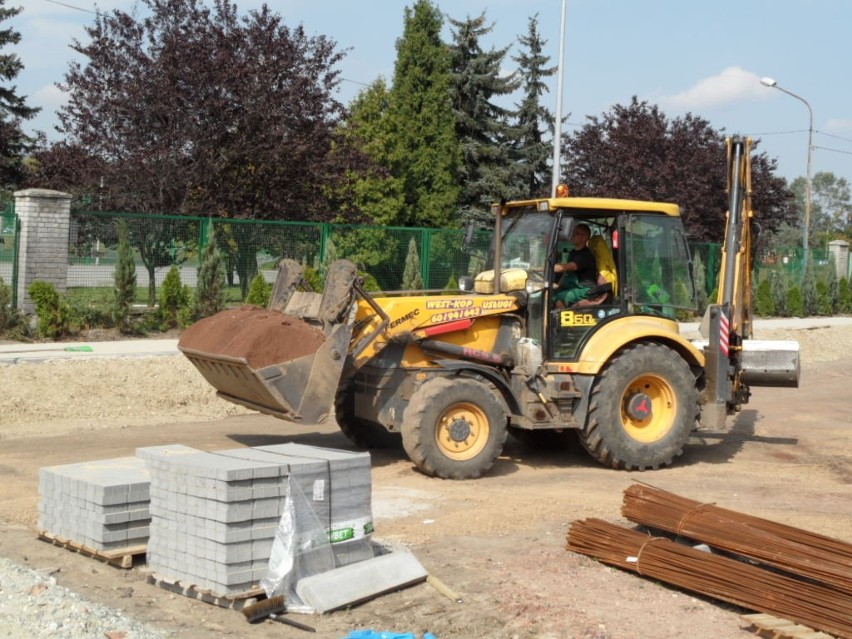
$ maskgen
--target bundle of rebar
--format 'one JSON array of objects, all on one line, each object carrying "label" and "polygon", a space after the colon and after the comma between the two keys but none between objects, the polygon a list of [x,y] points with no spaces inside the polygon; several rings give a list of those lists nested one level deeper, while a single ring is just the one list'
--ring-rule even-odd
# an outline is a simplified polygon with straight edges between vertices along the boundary
[{"label": "bundle of rebar", "polygon": [[715,549],[735,554],[774,568],[820,582],[852,596],[852,544],[787,525],[709,504],[703,504],[645,484],[635,484],[624,491],[622,514],[631,521],[704,543]]},{"label": "bundle of rebar", "polygon": [[698,593],[746,608],[771,614],[833,635],[841,639],[852,639],[852,599],[847,594],[825,585],[804,581],[721,555],[705,552],[663,537],[655,537],[597,519],[588,519],[572,523],[568,535],[568,549],[616,566]]}]

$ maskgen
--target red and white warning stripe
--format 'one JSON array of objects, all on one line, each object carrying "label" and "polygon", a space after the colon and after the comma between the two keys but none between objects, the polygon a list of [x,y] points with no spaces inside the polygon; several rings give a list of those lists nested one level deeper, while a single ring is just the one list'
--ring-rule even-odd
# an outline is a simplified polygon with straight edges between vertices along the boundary
[{"label": "red and white warning stripe", "polygon": [[725,313],[720,311],[719,331],[720,335],[719,344],[720,349],[725,356],[728,356],[729,352],[729,333],[730,329],[729,320]]}]

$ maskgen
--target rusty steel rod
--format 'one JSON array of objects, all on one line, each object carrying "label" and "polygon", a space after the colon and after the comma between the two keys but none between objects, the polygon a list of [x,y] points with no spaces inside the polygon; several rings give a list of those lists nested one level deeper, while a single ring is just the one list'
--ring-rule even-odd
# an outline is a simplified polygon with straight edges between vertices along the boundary
[{"label": "rusty steel rod", "polygon": [[567,549],[591,556],[603,562],[695,592],[752,610],[771,614],[831,634],[840,639],[852,639],[852,597],[828,586],[799,579],[721,555],[705,552],[662,537],[656,537],[624,528],[597,518],[572,522],[567,539]]},{"label": "rusty steel rod", "polygon": [[623,497],[622,514],[631,521],[707,544],[713,548],[738,555],[789,573],[817,581],[852,596],[852,544],[790,526],[709,504],[703,504],[645,484],[636,484],[625,490]]}]

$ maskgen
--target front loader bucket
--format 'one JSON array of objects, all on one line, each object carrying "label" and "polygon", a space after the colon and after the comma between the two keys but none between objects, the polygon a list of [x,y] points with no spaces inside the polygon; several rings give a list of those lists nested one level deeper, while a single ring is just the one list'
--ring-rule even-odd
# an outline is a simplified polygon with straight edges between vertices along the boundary
[{"label": "front loader bucket", "polygon": [[[285,311],[248,307],[224,311],[196,323],[182,333],[178,347],[223,399],[287,420],[308,423],[323,422],[332,412],[334,400],[353,331],[349,310],[354,297],[351,285],[356,273],[351,263],[342,261],[331,266],[339,265],[334,288],[327,285],[325,295],[306,293],[293,296]],[[297,305],[300,310],[314,308],[325,318],[291,315]],[[311,303],[310,296],[316,296],[315,303]]]}]

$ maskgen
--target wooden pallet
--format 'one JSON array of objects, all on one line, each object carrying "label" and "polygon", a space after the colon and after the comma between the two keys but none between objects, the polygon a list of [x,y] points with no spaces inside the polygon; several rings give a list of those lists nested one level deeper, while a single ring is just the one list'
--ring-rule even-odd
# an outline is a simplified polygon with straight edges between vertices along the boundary
[{"label": "wooden pallet", "polygon": [[105,550],[96,549],[81,543],[73,541],[43,530],[38,530],[38,538],[53,544],[98,560],[126,569],[132,568],[135,557],[146,554],[147,545],[143,544],[115,549]]},{"label": "wooden pallet", "polygon": [[164,578],[150,572],[147,577],[147,582],[171,592],[195,599],[224,608],[241,611],[244,607],[257,603],[258,599],[265,596],[265,592],[260,588],[226,595],[215,593],[192,584],[183,583],[178,580]]},{"label": "wooden pallet", "polygon": [[767,614],[761,613],[741,615],[742,619],[756,628],[759,635],[769,637],[769,639],[834,639],[833,636],[796,623]]}]

